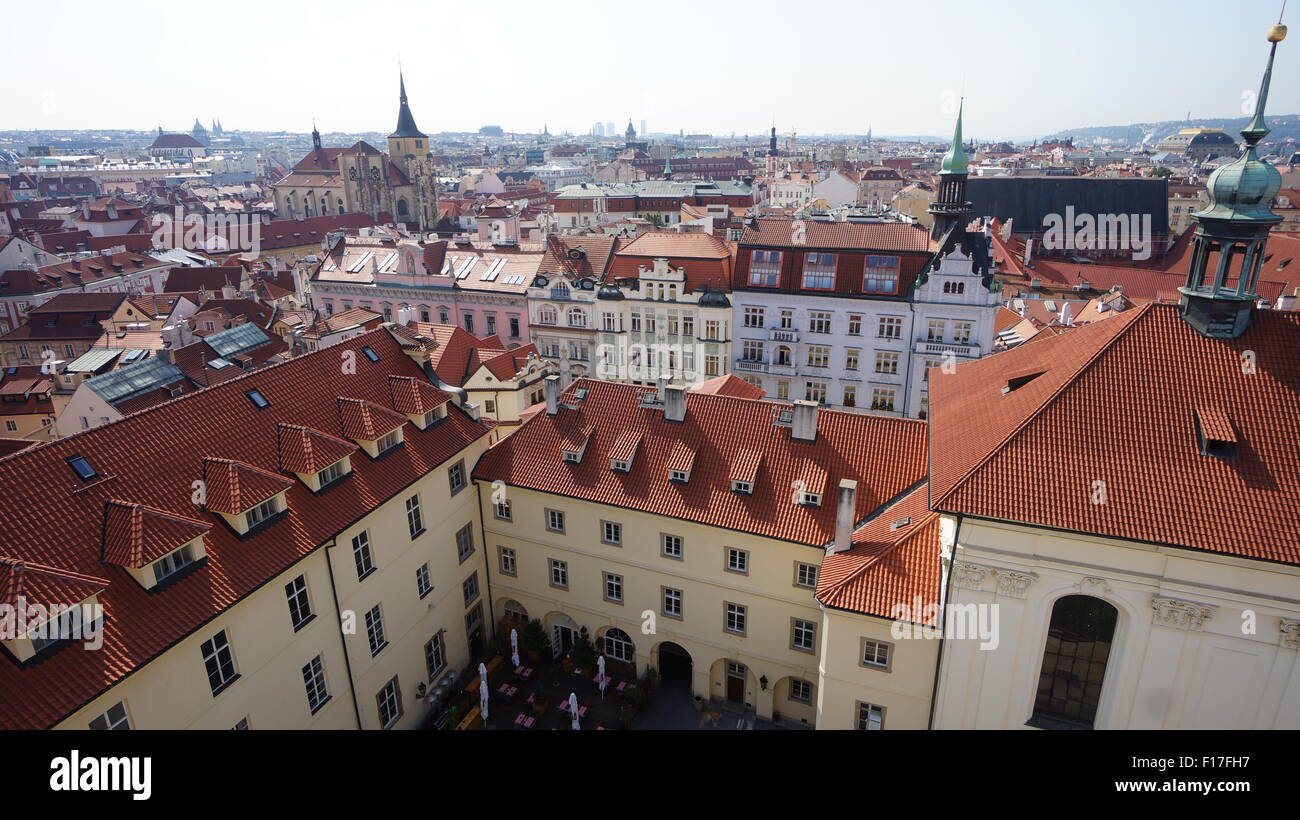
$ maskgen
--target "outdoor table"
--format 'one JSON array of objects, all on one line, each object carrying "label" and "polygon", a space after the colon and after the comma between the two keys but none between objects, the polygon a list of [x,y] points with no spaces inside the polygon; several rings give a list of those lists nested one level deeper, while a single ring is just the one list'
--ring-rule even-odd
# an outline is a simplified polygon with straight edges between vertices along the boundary
[{"label": "outdoor table", "polygon": [[[607,675],[603,678],[603,682],[607,685],[613,682],[612,676]],[[598,686],[602,683],[602,679],[598,673],[593,680]]]},{"label": "outdoor table", "polygon": [[[583,718],[587,715],[589,704],[581,704],[578,711],[578,717]],[[567,700],[560,702],[559,709],[567,714],[569,711],[569,704]]]},{"label": "outdoor table", "polygon": [[499,694],[506,698],[512,698],[516,695],[518,691],[517,687],[507,684],[502,684],[497,690]]},{"label": "outdoor table", "polygon": [[626,689],[631,689],[636,688],[636,684],[625,681],[620,681],[616,687],[616,691],[622,692]]},{"label": "outdoor table", "polygon": [[531,729],[535,723],[535,718],[526,716],[525,714],[521,713],[514,719],[514,725],[522,729]]}]

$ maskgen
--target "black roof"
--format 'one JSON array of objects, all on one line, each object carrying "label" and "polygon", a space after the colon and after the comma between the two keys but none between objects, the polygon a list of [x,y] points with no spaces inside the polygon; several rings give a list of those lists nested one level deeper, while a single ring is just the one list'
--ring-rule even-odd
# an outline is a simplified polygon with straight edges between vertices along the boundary
[{"label": "black roof", "polygon": [[1045,230],[1044,218],[1050,214],[1065,215],[1067,206],[1073,206],[1075,214],[1100,214],[1151,215],[1151,232],[1156,235],[1169,234],[1167,182],[1164,178],[1152,179],[1072,177],[971,177],[967,184],[967,199],[973,204],[972,215],[1013,221],[1012,232],[1035,233]]}]

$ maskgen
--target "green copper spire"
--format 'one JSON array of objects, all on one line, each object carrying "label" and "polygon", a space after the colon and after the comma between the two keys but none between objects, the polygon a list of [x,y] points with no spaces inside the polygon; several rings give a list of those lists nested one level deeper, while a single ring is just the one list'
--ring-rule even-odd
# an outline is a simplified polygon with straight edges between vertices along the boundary
[{"label": "green copper spire", "polygon": [[959,111],[954,133],[952,144],[948,152],[944,155],[941,166],[941,173],[954,174],[968,174],[969,160],[963,146],[962,127],[962,118],[964,103],[964,98],[959,106]]},{"label": "green copper spire", "polygon": [[1273,198],[1281,187],[1281,176],[1277,169],[1257,158],[1257,145],[1269,132],[1265,117],[1266,102],[1277,45],[1286,36],[1286,27],[1279,24],[1269,30],[1270,53],[1257,98],[1254,117],[1241,133],[1246,142],[1245,148],[1237,159],[1216,169],[1207,181],[1208,206],[1192,216],[1200,223],[1211,223],[1215,221],[1252,222],[1270,225],[1282,220],[1269,210]]},{"label": "green copper spire", "polygon": [[665,157],[665,164],[663,173],[666,179],[670,179],[673,172],[672,171],[670,161],[670,157]]}]

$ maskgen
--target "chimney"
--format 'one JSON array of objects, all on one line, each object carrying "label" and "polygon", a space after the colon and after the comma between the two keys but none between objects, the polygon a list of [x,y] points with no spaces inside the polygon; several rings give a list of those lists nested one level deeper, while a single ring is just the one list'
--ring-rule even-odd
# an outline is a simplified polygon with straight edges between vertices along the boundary
[{"label": "chimney", "polygon": [[847,551],[851,546],[851,540],[855,518],[857,481],[845,478],[840,481],[838,492],[835,533],[831,553],[839,553]]},{"label": "chimney", "polygon": [[549,375],[544,380],[544,389],[547,408],[547,415],[552,417],[556,415],[558,411],[560,388],[558,375]]},{"label": "chimney", "polygon": [[481,417],[480,405],[467,402],[460,407],[474,420],[479,420]]},{"label": "chimney", "polygon": [[686,412],[685,387],[680,384],[669,384],[664,387],[664,421],[679,423],[683,421]]},{"label": "chimney", "polygon": [[1025,240],[1025,246],[1023,264],[1029,265],[1032,259],[1033,239],[1031,238]]},{"label": "chimney", "polygon": [[1276,307],[1277,309],[1287,311],[1293,311],[1297,309],[1297,294],[1283,294],[1278,297]]},{"label": "chimney", "polygon": [[793,441],[815,442],[817,437],[817,425],[818,403],[813,401],[800,400],[793,402],[793,413],[791,431],[791,437]]},{"label": "chimney", "polygon": [[224,299],[231,300],[236,299],[236,291],[234,287],[227,284],[222,287],[222,295]]}]

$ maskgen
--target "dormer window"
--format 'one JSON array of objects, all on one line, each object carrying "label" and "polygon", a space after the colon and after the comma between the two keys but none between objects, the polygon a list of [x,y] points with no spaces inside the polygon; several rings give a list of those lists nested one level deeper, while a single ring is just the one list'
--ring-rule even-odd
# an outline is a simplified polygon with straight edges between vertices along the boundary
[{"label": "dormer window", "polygon": [[563,460],[567,463],[571,463],[575,464],[580,463],[582,454],[580,451],[564,450],[563,453]]},{"label": "dormer window", "polygon": [[440,420],[446,416],[446,411],[443,405],[430,410],[424,414],[422,427],[426,429],[432,426],[436,421]]},{"label": "dormer window", "polygon": [[1230,418],[1224,410],[1216,407],[1198,407],[1194,413],[1195,428],[1200,454],[1223,459],[1235,459],[1238,437]]},{"label": "dormer window", "polygon": [[800,505],[810,507],[820,507],[822,499],[821,494],[804,491],[801,495]]},{"label": "dormer window", "polygon": [[342,477],[346,471],[346,467],[347,459],[343,459],[330,465],[317,474],[317,482],[319,487],[323,488]]},{"label": "dormer window", "polygon": [[252,508],[245,513],[246,525],[249,530],[276,514],[279,510],[278,501],[280,496],[276,496],[261,503]]},{"label": "dormer window", "polygon": [[752,483],[747,481],[733,480],[732,483],[732,491],[738,493],[748,495],[752,495]]},{"label": "dormer window", "polygon": [[611,459],[611,471],[617,473],[625,473],[629,472],[630,462],[625,460]]},{"label": "dormer window", "polygon": [[179,549],[167,555],[152,564],[152,570],[156,584],[194,562],[193,551],[188,543]]},{"label": "dormer window", "polygon": [[668,476],[669,481],[679,483],[687,483],[689,480],[689,472],[684,470],[669,469]]},{"label": "dormer window", "polygon": [[376,445],[376,450],[380,455],[395,447],[402,442],[402,432],[400,427],[377,440]]}]

